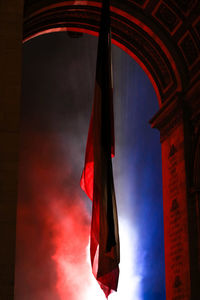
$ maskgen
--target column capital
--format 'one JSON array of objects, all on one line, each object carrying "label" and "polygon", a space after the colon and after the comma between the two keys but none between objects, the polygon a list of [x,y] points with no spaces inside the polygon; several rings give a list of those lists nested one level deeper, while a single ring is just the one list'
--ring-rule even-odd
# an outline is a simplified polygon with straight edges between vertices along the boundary
[{"label": "column capital", "polygon": [[183,113],[185,110],[185,99],[184,101],[185,96],[181,93],[177,93],[175,97],[171,99],[164,105],[161,108],[154,116],[149,122],[150,123],[152,128],[157,128],[160,132],[160,139],[161,143],[169,136],[170,136],[172,132],[178,125],[183,119]]}]

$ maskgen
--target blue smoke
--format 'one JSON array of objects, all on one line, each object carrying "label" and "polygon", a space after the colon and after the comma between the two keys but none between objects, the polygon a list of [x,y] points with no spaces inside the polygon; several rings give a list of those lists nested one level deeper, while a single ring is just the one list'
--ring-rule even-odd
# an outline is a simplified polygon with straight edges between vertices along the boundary
[{"label": "blue smoke", "polygon": [[[136,251],[136,266],[132,267],[137,269],[136,273],[141,277],[140,288],[140,300],[165,300],[164,251],[163,222],[162,187],[161,158],[161,154],[160,137],[159,132],[151,128],[148,122],[158,110],[158,103],[154,89],[147,76],[135,61],[120,49],[113,47],[114,83],[115,114],[116,126],[116,156],[114,163],[116,178],[116,193],[118,197],[118,207],[119,215],[126,218],[131,226],[137,234],[137,245],[134,245],[133,251]],[[132,300],[136,299],[133,294]]]},{"label": "blue smoke", "polygon": [[[150,128],[148,122],[158,109],[157,99],[151,83],[140,67],[135,63],[133,59],[117,47],[113,46],[114,95],[115,117],[116,153],[114,160],[114,172],[119,218],[130,227],[128,231],[131,243],[130,247],[134,258],[130,263],[133,269],[134,278],[138,279],[139,295],[132,293],[131,300],[165,300],[164,255],[162,199],[161,151],[158,131]],[[53,132],[59,141],[61,149],[68,160],[75,158],[73,164],[74,168],[71,181],[79,189],[79,180],[84,161],[85,146],[93,97],[95,72],[97,39],[93,37],[85,35],[80,39],[69,39],[66,33],[58,33],[37,38],[27,43],[24,48],[24,73],[22,119],[22,124],[28,135],[33,130],[42,134]],[[19,285],[16,294],[16,299],[23,299],[24,289],[24,279],[27,275],[24,270],[17,280]],[[29,284],[25,289],[34,291],[33,300],[42,287],[36,282],[33,287]],[[18,244],[18,251],[22,260],[29,264],[28,258],[24,254],[23,245]],[[55,278],[55,270],[46,263],[44,267],[47,273]],[[85,202],[88,210],[91,213],[91,204],[82,192],[82,196]],[[31,271],[35,273],[37,278],[38,267]],[[127,289],[127,293],[132,290],[130,285]],[[52,296],[54,290],[50,290]],[[127,254],[123,251],[122,256]],[[31,254],[33,249],[29,249]],[[40,224],[38,220],[38,229]]]}]

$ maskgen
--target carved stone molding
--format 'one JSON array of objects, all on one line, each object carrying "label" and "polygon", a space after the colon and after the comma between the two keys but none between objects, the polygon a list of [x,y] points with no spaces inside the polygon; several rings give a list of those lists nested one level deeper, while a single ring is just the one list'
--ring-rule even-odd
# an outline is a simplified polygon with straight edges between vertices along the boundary
[{"label": "carved stone molding", "polygon": [[169,136],[172,134],[172,133],[183,119],[183,112],[184,106],[183,108],[182,94],[177,94],[175,98],[172,99],[165,104],[153,118],[149,121],[151,125],[152,128],[157,128],[160,132],[160,139],[161,143]]}]

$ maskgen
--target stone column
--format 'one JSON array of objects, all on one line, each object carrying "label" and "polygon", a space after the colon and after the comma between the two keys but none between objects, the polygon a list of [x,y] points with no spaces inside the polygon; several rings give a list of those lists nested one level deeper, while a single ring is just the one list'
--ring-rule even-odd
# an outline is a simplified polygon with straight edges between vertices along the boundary
[{"label": "stone column", "polygon": [[191,172],[192,144],[191,125],[188,107],[183,95],[179,94],[170,102],[161,109],[150,122],[152,126],[160,130],[162,158],[163,194],[164,222],[165,258],[166,290],[166,300],[197,300],[199,295],[199,287],[197,283],[199,274],[196,266],[198,263],[198,236],[196,222],[197,224],[197,211],[191,196]]},{"label": "stone column", "polygon": [[5,300],[14,300],[14,275],[15,253],[16,218],[17,188],[18,166],[18,148],[19,126],[19,109],[21,89],[21,65],[22,33],[23,9],[23,0],[1,0],[0,3],[0,246],[0,299]]}]

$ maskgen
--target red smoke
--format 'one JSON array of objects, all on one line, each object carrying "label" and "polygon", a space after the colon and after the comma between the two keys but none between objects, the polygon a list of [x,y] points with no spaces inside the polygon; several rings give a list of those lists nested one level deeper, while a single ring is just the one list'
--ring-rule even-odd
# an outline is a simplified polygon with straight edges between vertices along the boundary
[{"label": "red smoke", "polygon": [[88,226],[84,219],[85,218],[84,205],[79,200],[78,203],[74,205],[67,209],[61,206],[58,207],[56,203],[52,206],[56,212],[57,223],[54,228],[55,232],[54,239],[54,244],[56,245],[56,249],[55,253],[52,257],[56,263],[57,281],[56,288],[61,300],[65,300],[67,296],[70,300],[83,299],[80,295],[84,295],[84,289],[88,286],[89,280],[89,266],[86,260],[86,248],[87,246],[89,233]]},{"label": "red smoke", "polygon": [[90,217],[83,200],[84,196],[79,186],[79,181],[81,170],[77,170],[74,163],[76,156],[72,159],[67,142],[64,149],[55,134],[36,134],[29,131],[22,134],[21,141],[18,208],[17,231],[16,276],[15,300],[62,300],[67,299],[72,300],[79,299],[83,299],[82,295],[90,280],[91,272],[90,267],[86,260],[86,249],[89,239]]}]

